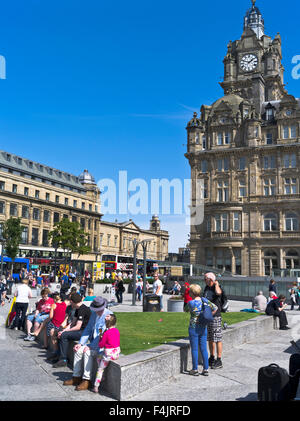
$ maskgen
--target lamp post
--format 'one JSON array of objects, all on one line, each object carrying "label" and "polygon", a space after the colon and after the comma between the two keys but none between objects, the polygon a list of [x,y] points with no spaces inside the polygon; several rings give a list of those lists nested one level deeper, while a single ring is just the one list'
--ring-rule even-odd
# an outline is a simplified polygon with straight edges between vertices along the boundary
[{"label": "lamp post", "polygon": [[133,263],[133,280],[132,305],[135,306],[136,304],[136,271],[137,265],[136,261],[137,257],[137,251],[139,243],[135,238],[133,241],[134,256]]},{"label": "lamp post", "polygon": [[132,305],[136,305],[136,281],[137,261],[136,263],[137,257],[137,253],[138,247],[141,243],[143,250],[143,260],[144,258],[143,265],[143,304],[144,302],[144,298],[146,291],[146,258],[147,244],[152,241],[151,239],[147,239],[140,241],[139,242],[136,238],[132,241],[133,243],[134,256],[133,263],[133,288]]},{"label": "lamp post", "polygon": [[0,241],[1,243],[1,277],[3,274],[3,261],[4,255],[3,257],[4,253],[4,240],[2,236],[2,233],[1,235]]},{"label": "lamp post", "polygon": [[146,284],[146,274],[147,276],[146,267],[146,263],[147,245],[153,240],[149,239],[146,239],[141,242],[143,250],[143,312],[145,309],[145,304]]}]

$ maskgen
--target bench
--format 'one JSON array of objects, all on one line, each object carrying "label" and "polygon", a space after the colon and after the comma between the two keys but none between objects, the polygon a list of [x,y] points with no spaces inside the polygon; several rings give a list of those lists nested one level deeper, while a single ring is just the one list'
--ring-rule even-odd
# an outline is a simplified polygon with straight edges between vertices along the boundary
[{"label": "bench", "polygon": [[[158,385],[172,377],[187,371],[191,368],[191,355],[189,341],[188,339],[182,339],[177,341],[158,346],[151,349],[120,357],[117,361],[112,361],[105,370],[99,391],[108,393],[111,397],[117,400],[126,400],[155,386]],[[273,321],[271,317],[267,316],[259,316],[252,319],[229,326],[223,333],[223,343],[224,349],[230,349],[252,340],[258,336],[270,331]],[[76,343],[70,344],[68,353],[69,365],[72,367],[74,356],[73,347]],[[201,365],[201,353],[199,353],[199,362]]]}]

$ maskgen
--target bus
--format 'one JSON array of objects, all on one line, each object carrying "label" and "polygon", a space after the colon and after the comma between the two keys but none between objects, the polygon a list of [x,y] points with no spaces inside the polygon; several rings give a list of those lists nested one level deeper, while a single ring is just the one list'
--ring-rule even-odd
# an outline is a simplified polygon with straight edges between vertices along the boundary
[{"label": "bus", "polygon": [[[133,262],[134,258],[132,256],[114,255],[102,255],[102,262],[105,263],[105,271],[108,272],[116,271],[127,272],[133,272]],[[154,271],[158,268],[158,262],[147,258],[146,268],[146,273],[150,273]],[[142,274],[143,272],[143,267],[144,263],[143,259],[137,258],[136,263],[138,272]]]},{"label": "bus", "polygon": [[[19,272],[20,274],[21,269],[25,269],[29,272],[29,266],[30,260],[26,258],[20,258],[16,257],[14,261],[13,270],[13,278],[15,279],[19,279]],[[3,257],[3,272],[5,273],[6,271],[11,269],[12,259],[8,257],[4,256]],[[1,261],[1,255],[0,257],[0,263]]]},{"label": "bus", "polygon": [[133,270],[133,257],[117,255],[103,255],[102,258],[102,262],[105,263],[105,268],[106,272],[110,272],[118,270],[123,272],[123,271],[127,272]]},{"label": "bus", "polygon": [[104,263],[105,263],[105,272],[110,272],[110,273],[117,270],[117,264],[116,255],[103,255],[102,258],[101,262]]}]

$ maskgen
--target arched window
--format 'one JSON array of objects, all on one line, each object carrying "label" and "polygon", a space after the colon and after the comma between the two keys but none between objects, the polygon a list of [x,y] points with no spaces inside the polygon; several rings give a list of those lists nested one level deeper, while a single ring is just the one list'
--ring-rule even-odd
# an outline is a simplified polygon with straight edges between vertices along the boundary
[{"label": "arched window", "polygon": [[263,219],[264,225],[264,231],[276,231],[277,229],[277,219],[276,214],[273,214],[272,213],[264,215],[264,221]]},{"label": "arched window", "polygon": [[285,230],[288,231],[298,231],[299,229],[299,220],[297,214],[291,213],[287,213],[285,216]]},{"label": "arched window", "polygon": [[272,275],[274,269],[278,269],[278,257],[276,251],[272,250],[266,250],[264,253],[264,258],[263,256],[264,262],[264,269],[265,275]]}]

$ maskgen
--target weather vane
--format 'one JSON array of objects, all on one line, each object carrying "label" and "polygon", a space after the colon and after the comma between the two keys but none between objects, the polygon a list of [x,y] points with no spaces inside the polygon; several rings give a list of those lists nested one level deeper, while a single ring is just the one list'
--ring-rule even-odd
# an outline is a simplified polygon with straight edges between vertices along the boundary
[{"label": "weather vane", "polygon": [[255,6],[256,0],[251,0],[252,2],[253,8]]}]

